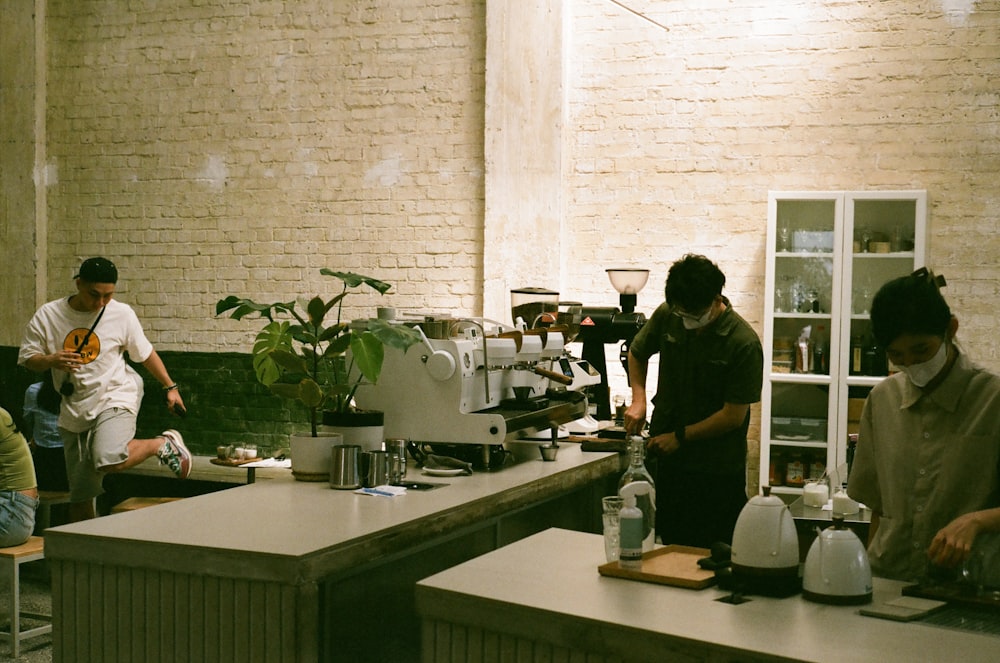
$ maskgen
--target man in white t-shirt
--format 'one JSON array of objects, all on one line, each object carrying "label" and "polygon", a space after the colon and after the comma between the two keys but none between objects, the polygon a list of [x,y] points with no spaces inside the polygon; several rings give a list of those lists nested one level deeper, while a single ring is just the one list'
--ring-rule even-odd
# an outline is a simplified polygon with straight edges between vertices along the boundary
[{"label": "man in white t-shirt", "polygon": [[164,387],[168,409],[177,416],[186,412],[177,384],[172,381],[162,361],[146,337],[132,307],[113,299],[118,273],[114,264],[105,258],[95,257],[84,260],[76,277],[77,292],[71,296],[46,303],[35,314],[26,327],[17,362],[34,371],[51,370],[55,387],[63,395],[58,424],[64,442],[66,463],[71,495],[70,520],[75,521],[95,517],[94,498],[101,494],[104,474],[128,469],[155,455],[180,478],[186,478],[191,472],[192,458],[177,430],[166,430],[158,438],[136,439],[136,420],[143,394],[143,382],[139,375],[125,360],[126,351],[132,361],[142,364]]}]

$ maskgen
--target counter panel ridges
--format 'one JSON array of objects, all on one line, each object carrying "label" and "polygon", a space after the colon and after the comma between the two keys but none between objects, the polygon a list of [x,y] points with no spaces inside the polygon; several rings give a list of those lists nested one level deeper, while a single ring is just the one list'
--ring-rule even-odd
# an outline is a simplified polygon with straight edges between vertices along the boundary
[{"label": "counter panel ridges", "polygon": [[[53,614],[53,662],[58,663],[85,661],[142,661],[146,663],[206,663],[236,661],[251,663],[282,663],[302,660],[303,652],[296,652],[296,588],[274,583],[54,560],[51,565]],[[77,623],[77,615],[87,615],[88,624]]]}]

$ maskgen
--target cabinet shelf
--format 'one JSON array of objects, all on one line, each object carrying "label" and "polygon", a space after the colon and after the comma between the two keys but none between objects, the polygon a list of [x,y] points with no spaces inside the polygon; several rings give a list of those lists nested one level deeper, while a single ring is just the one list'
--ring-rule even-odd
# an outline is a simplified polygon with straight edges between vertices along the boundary
[{"label": "cabinet shelf", "polygon": [[776,438],[770,441],[771,446],[789,447],[813,449],[825,449],[828,443],[825,441],[799,441]]},{"label": "cabinet shelf", "polygon": [[820,385],[829,385],[831,381],[830,375],[809,373],[788,373],[774,372],[769,375],[769,379],[775,383],[797,384]]},{"label": "cabinet shelf", "polygon": [[782,311],[773,313],[774,319],[804,319],[826,321],[831,320],[831,315],[828,313],[802,312],[786,312]]},{"label": "cabinet shelf", "polygon": [[[926,253],[926,191],[807,191],[769,193],[764,330],[765,375],[761,400],[760,485],[775,485],[775,493],[801,494],[801,488],[781,484],[839,468],[845,463],[848,435],[857,431],[864,398],[885,376],[851,374],[858,366],[857,347],[872,349],[869,309],[873,296],[886,281],[908,274],[924,264]],[[798,435],[778,426],[788,426],[788,420],[814,422],[807,439],[778,439],[778,435]],[[807,333],[823,343],[822,352],[799,352],[799,339]],[[862,354],[862,369],[873,373],[882,370],[872,361],[885,362],[884,354]],[[809,371],[816,361],[824,362],[821,373],[789,371],[796,366]],[[877,242],[872,252],[854,252],[865,241]],[[881,252],[894,246],[907,250]]]},{"label": "cabinet shelf", "polygon": [[903,251],[901,252],[877,253],[852,253],[852,258],[860,260],[866,260],[873,259],[877,260],[882,259],[906,259],[912,261],[916,254],[912,251]]}]

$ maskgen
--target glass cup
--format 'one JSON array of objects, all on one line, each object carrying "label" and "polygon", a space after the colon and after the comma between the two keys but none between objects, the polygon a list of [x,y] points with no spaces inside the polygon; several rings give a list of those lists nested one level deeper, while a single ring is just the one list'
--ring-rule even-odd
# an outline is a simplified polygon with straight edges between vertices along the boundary
[{"label": "glass cup", "polygon": [[790,229],[787,227],[781,227],[778,231],[778,239],[777,248],[778,252],[785,252],[789,251],[791,247],[790,236]]},{"label": "glass cup", "polygon": [[383,443],[383,449],[389,453],[389,484],[397,484],[402,482],[406,476],[407,440],[403,439],[386,439]]},{"label": "glass cup", "polygon": [[619,394],[614,396],[615,416],[615,425],[622,426],[624,422],[624,415],[626,408],[626,400],[624,395]]},{"label": "glass cup", "polygon": [[616,496],[602,497],[602,511],[604,544],[607,563],[619,560],[620,546],[620,511],[624,502],[623,498]]}]

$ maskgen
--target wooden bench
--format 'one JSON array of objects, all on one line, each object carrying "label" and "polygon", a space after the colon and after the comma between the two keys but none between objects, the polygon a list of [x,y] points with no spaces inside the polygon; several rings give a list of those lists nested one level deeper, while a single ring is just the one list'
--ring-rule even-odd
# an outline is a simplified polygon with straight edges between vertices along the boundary
[{"label": "wooden bench", "polygon": [[179,497],[132,497],[126,499],[114,506],[111,510],[112,514],[127,512],[183,499]]},{"label": "wooden bench", "polygon": [[[9,579],[11,590],[10,627],[9,631],[0,631],[0,637],[10,640],[13,658],[20,657],[20,643],[24,640],[53,632],[52,631],[51,615],[20,611],[20,566],[25,563],[44,559],[44,539],[39,536],[32,536],[24,544],[0,549],[0,573]],[[21,631],[20,623],[22,617],[49,622],[43,625]]]}]

